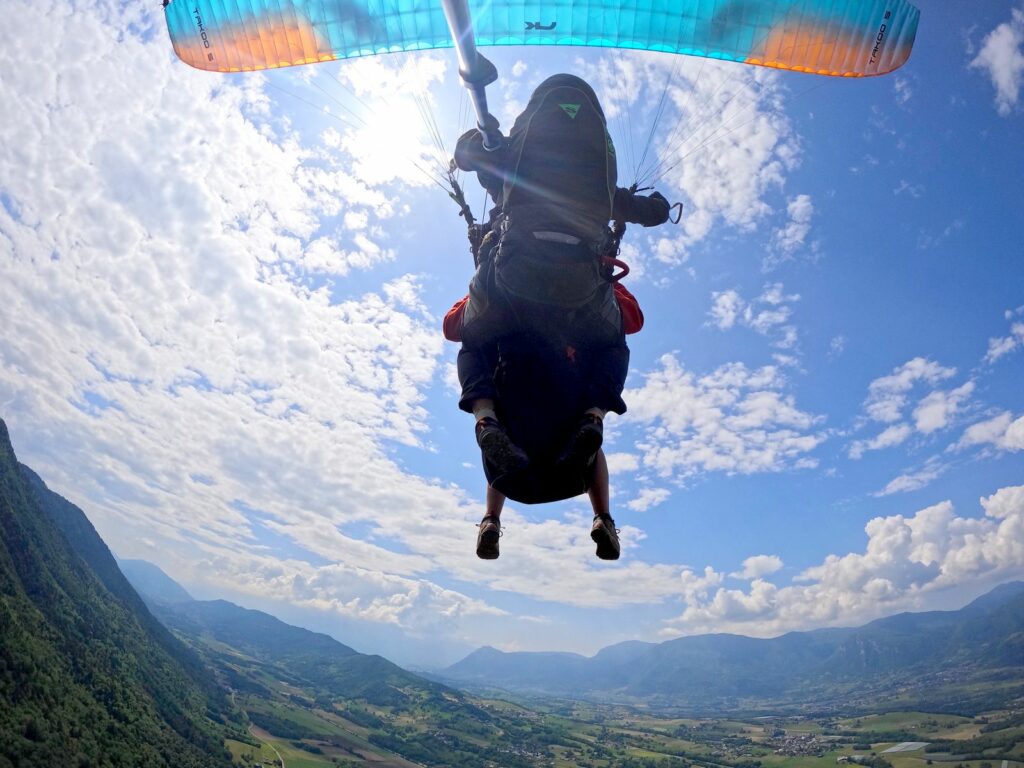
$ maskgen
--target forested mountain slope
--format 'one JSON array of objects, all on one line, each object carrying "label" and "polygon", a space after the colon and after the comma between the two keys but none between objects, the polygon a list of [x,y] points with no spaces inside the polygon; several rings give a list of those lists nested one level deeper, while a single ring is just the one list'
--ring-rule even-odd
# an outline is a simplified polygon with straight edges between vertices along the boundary
[{"label": "forested mountain slope", "polygon": [[48,490],[35,474],[18,464],[4,423],[0,421],[0,712],[0,766],[167,766],[204,768],[230,765],[230,757],[223,745],[223,734],[237,727],[233,707],[212,683],[198,659],[155,620],[119,570],[110,552],[80,509]]}]

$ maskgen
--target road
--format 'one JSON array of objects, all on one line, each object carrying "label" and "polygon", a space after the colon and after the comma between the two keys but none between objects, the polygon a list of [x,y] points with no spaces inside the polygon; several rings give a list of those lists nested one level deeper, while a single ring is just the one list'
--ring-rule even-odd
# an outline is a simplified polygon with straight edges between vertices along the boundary
[{"label": "road", "polygon": [[254,726],[250,726],[250,732],[263,743],[270,747],[276,753],[281,768],[285,768],[285,762],[277,749],[269,739],[271,735],[267,732],[257,728]]}]

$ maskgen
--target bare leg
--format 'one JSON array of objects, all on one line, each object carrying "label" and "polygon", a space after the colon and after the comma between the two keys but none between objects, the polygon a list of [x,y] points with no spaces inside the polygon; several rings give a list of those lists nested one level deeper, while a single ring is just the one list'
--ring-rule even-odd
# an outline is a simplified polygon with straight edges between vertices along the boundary
[{"label": "bare leg", "polygon": [[484,517],[479,525],[476,546],[476,553],[479,558],[486,560],[491,560],[499,558],[499,539],[501,534],[500,521],[500,516],[506,496],[488,484],[486,491],[486,503],[487,509]]},{"label": "bare leg", "polygon": [[475,417],[479,418],[483,415],[494,417],[495,403],[493,399],[487,398],[479,398],[471,402],[470,408]]},{"label": "bare leg", "polygon": [[500,517],[506,498],[506,496],[488,484],[486,491],[486,511],[485,515],[490,515],[496,517]]},{"label": "bare leg", "polygon": [[597,450],[591,484],[588,492],[595,516],[590,536],[597,546],[596,555],[603,560],[617,560],[620,555],[620,545],[617,528],[609,513],[609,476],[607,464],[603,450]]},{"label": "bare leg", "polygon": [[599,449],[596,454],[592,480],[588,492],[594,514],[604,516],[609,515],[610,500],[609,483],[609,473],[607,463],[603,449]]}]

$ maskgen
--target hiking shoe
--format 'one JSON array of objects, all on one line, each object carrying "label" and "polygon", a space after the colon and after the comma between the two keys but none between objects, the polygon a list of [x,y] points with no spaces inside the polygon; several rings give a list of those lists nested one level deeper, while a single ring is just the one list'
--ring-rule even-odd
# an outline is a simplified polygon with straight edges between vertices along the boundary
[{"label": "hiking shoe", "polygon": [[494,468],[498,476],[521,470],[528,465],[529,459],[526,453],[512,442],[502,425],[495,419],[491,417],[485,417],[477,421],[476,428],[476,438],[484,457]]},{"label": "hiking shoe", "polygon": [[618,560],[620,555],[620,545],[618,537],[618,531],[613,520],[610,515],[594,515],[591,537],[597,546],[596,553],[597,557],[604,560]]},{"label": "hiking shoe", "polygon": [[587,465],[603,444],[603,420],[594,414],[588,413],[582,417],[576,432],[572,438],[568,447],[562,458],[562,462],[574,462]]},{"label": "hiking shoe", "polygon": [[484,516],[479,526],[476,549],[476,554],[480,559],[493,560],[499,558],[499,539],[501,535],[500,518],[494,515],[489,514]]}]

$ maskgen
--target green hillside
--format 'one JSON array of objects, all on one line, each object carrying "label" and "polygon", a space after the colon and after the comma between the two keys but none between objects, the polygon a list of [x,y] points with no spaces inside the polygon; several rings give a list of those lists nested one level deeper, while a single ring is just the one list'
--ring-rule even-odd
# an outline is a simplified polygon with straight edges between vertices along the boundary
[{"label": "green hillside", "polygon": [[199,660],[157,623],[119,572],[111,554],[80,510],[47,490],[38,478],[17,464],[5,424],[0,420],[0,702],[0,768],[138,766],[204,768],[230,765],[230,756],[222,742],[231,729],[232,706],[207,682]]},{"label": "green hillside", "polygon": [[[504,768],[524,768],[564,739],[562,730],[517,714],[511,718],[463,694],[410,673],[380,656],[361,654],[326,635],[291,626],[263,612],[246,609],[222,600],[166,603],[145,595],[156,615],[180,637],[188,641],[232,691],[264,743],[273,744],[286,758],[286,765],[323,765],[334,759],[360,765],[364,759],[381,766],[427,765],[448,768],[493,765],[493,756],[500,753]],[[236,745],[236,754],[254,754],[253,749]]]}]

